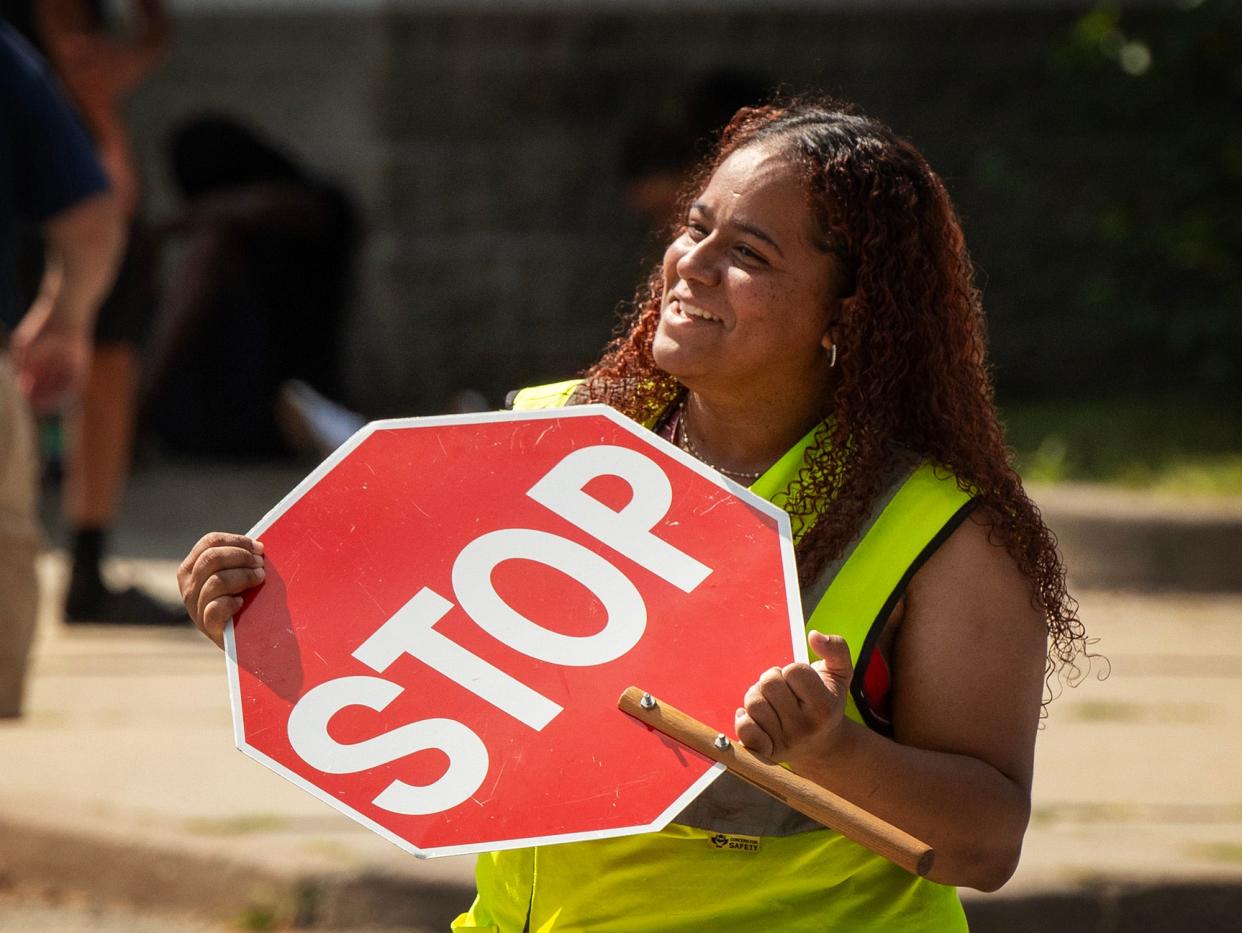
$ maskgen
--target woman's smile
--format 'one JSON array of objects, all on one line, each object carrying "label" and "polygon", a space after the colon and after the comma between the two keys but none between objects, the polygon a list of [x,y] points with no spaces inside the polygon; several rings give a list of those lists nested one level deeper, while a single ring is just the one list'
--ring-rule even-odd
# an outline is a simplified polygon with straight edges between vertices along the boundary
[{"label": "woman's smile", "polygon": [[665,313],[673,319],[671,323],[675,326],[677,323],[686,322],[692,325],[697,324],[703,324],[724,325],[723,319],[709,311],[693,304],[685,299],[674,296],[665,307]]}]

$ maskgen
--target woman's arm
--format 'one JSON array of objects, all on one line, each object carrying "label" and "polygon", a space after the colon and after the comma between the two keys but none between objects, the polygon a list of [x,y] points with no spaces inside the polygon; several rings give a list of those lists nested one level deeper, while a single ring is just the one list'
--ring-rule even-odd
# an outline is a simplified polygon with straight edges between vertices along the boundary
[{"label": "woman's arm", "polygon": [[753,751],[787,763],[797,772],[841,795],[932,845],[937,854],[932,880],[991,891],[1006,883],[1016,867],[1029,817],[1035,734],[1039,719],[1046,654],[1046,631],[1041,613],[1032,606],[1030,587],[1005,549],[989,541],[986,517],[975,517],[963,523],[913,578],[906,593],[893,659],[892,713],[895,741],[842,717],[851,671],[845,642],[816,635],[810,647],[825,660],[768,671],[747,693],[736,722],[738,737]]}]

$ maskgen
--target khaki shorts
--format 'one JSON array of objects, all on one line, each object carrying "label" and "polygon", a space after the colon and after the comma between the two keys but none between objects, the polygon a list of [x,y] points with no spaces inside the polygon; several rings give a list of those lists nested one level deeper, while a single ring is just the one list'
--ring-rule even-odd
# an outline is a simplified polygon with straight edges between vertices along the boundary
[{"label": "khaki shorts", "polygon": [[27,662],[37,616],[37,584],[35,564],[41,542],[37,514],[38,492],[37,480],[38,456],[34,423],[25,401],[17,389],[14,373],[8,356],[0,351],[0,718],[20,715]]}]

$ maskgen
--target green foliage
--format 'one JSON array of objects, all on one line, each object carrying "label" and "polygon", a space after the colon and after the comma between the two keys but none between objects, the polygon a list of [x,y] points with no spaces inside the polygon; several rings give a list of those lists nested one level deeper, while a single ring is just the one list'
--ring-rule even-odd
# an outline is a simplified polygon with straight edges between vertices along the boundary
[{"label": "green foliage", "polygon": [[1197,400],[1165,399],[1153,400],[1137,399],[1038,403],[1010,406],[1004,411],[1008,440],[1016,455],[1019,470],[1026,480],[1041,482],[1099,482],[1184,493],[1242,495],[1242,410],[1220,408],[1210,409]]},{"label": "green foliage", "polygon": [[1027,75],[1027,93],[977,151],[970,174],[976,216],[997,217],[972,240],[985,268],[985,296],[992,318],[1000,386],[1013,397],[1041,398],[1107,394],[1178,392],[1242,401],[1242,0],[1206,0],[1191,6],[1131,9],[1104,3],[1068,22],[1047,45],[1040,75]]},{"label": "green foliage", "polygon": [[1207,0],[1188,7],[1123,14],[1116,5],[1103,4],[1078,18],[1065,42],[1051,56],[1058,95],[1077,104],[1068,115],[1070,124],[1108,133],[1117,143],[1104,162],[1088,157],[1087,164],[1097,166],[1091,185],[1080,187],[1071,212],[1093,269],[1069,296],[1078,313],[1097,315],[1117,327],[1119,348],[1129,359],[1116,375],[1127,388],[1156,387],[1236,391],[1242,379],[1242,65],[1242,1]]}]

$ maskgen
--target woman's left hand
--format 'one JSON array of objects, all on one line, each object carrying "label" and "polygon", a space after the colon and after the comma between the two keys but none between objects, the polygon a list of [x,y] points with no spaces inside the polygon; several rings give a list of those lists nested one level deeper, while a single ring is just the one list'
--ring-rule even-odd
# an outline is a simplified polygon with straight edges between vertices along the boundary
[{"label": "woman's left hand", "polygon": [[820,659],[812,664],[794,663],[768,670],[748,689],[735,717],[735,729],[738,739],[753,753],[774,762],[786,762],[797,772],[801,761],[820,759],[829,752],[842,724],[853,669],[848,646],[842,637],[813,631],[809,638],[810,648]]}]

